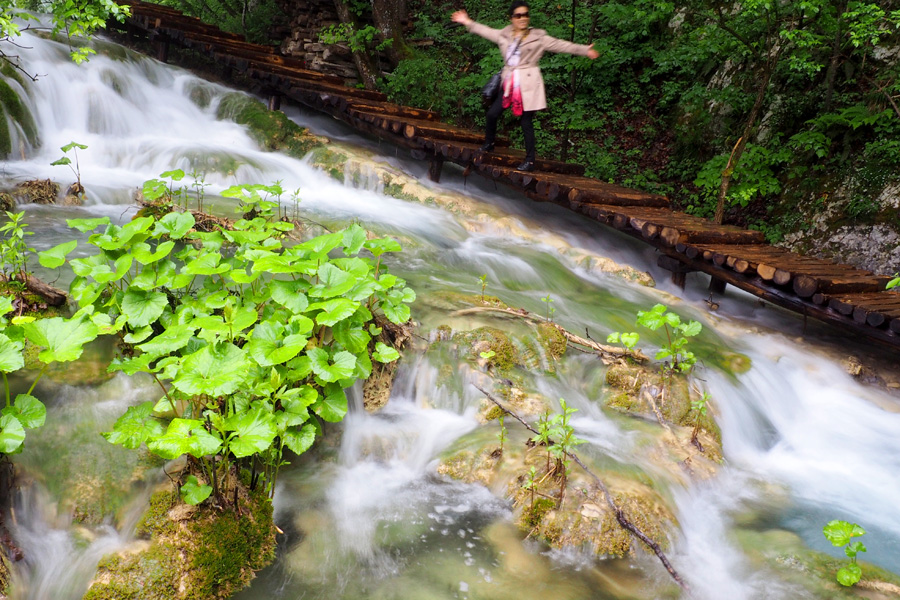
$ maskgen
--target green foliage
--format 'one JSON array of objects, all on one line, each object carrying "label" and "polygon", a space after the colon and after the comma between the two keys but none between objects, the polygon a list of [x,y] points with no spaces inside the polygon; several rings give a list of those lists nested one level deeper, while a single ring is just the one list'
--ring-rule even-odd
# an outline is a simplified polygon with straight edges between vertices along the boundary
[{"label": "green foliage", "polygon": [[554,309],[551,305],[554,300],[549,294],[545,297],[540,300],[546,304],[546,318],[548,322],[552,322],[552,316],[555,312],[555,307]]},{"label": "green foliage", "polygon": [[505,413],[501,413],[498,418],[499,426],[498,438],[500,446],[500,452],[502,455],[504,444],[508,436],[508,433],[504,423]]},{"label": "green foliage", "polygon": [[483,274],[479,277],[481,284],[481,298],[480,298],[482,303],[484,302],[484,298],[485,290],[487,282],[487,274]]},{"label": "green foliage", "polygon": [[857,524],[839,520],[831,520],[823,529],[824,536],[836,547],[843,547],[850,561],[836,572],[836,579],[841,585],[849,587],[855,585],[860,579],[862,575],[861,569],[857,562],[857,553],[868,551],[861,541],[853,541],[852,538],[864,535],[866,531]]},{"label": "green foliage", "polygon": [[895,277],[888,282],[885,288],[889,290],[898,287],[900,287],[900,276],[895,275]]},{"label": "green foliage", "polygon": [[376,28],[370,25],[359,27],[346,23],[339,23],[323,28],[319,35],[319,41],[325,44],[347,43],[352,52],[362,52],[372,49],[379,51],[385,50],[393,43],[392,39],[381,39],[381,32]]},{"label": "green foliage", "polygon": [[27,224],[24,220],[24,213],[5,212],[6,216],[9,220],[0,227],[0,269],[9,281],[16,274],[24,281],[24,277],[28,274],[27,265],[27,254],[34,251],[25,241],[27,236],[32,236],[33,232],[27,230]]},{"label": "green foliage", "polygon": [[655,359],[659,360],[668,359],[666,364],[669,371],[690,372],[696,363],[696,358],[692,352],[686,349],[688,338],[698,335],[702,328],[700,323],[693,321],[683,323],[677,314],[668,312],[668,308],[661,304],[657,304],[651,310],[638,312],[637,323],[653,331],[663,328],[666,334],[666,341],[655,355]]},{"label": "green foliage", "polygon": [[170,381],[162,401],[130,408],[106,435],[110,442],[132,448],[144,443],[155,454],[170,460],[186,453],[198,462],[216,494],[227,492],[222,486],[230,465],[243,460],[262,465],[264,483],[271,494],[286,448],[298,453],[310,448],[321,421],[338,422],[348,411],[344,389],[372,372],[372,359],[388,363],[400,357],[396,350],[374,340],[369,330],[382,318],[400,324],[409,319],[409,305],[416,297],[402,279],[388,273],[381,261],[382,254],[401,250],[390,238],[369,240],[359,225],[292,245],[285,245],[285,233],[294,226],[274,218],[278,205],[260,194],[274,191],[274,186],[234,186],[225,193],[240,200],[239,210],[249,217],[235,221],[233,229],[206,233],[194,232],[192,214],[172,212],[159,217],[141,216],[119,227],[105,220],[69,221],[70,226],[93,232],[88,241],[99,251],[92,257],[70,261],[76,276],[70,292],[90,326],[103,333],[121,335],[127,352],[110,367],[131,374],[144,371],[161,382]]},{"label": "green foliage", "polygon": [[[97,337],[97,328],[81,314],[77,314],[70,319],[59,318],[36,320],[32,317],[16,316],[9,320],[8,315],[13,312],[12,298],[0,295],[0,373],[2,377],[5,402],[0,414],[0,453],[8,455],[21,452],[26,438],[26,430],[43,426],[46,416],[46,408],[40,400],[31,394],[50,364],[57,362],[67,362],[75,360],[81,356],[83,346]],[[24,352],[26,343],[42,349],[36,356],[42,367],[26,392],[12,397],[8,375],[24,368]]]},{"label": "green foliage", "polygon": [[609,334],[606,341],[609,343],[621,343],[627,350],[632,351],[635,347],[640,338],[639,334],[635,332],[630,332],[624,333],[618,332],[614,332]]}]

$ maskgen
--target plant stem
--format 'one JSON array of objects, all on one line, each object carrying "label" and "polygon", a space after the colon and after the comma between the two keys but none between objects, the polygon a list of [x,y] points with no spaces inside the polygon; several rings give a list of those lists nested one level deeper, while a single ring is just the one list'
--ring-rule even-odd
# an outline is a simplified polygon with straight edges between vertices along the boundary
[{"label": "plant stem", "polygon": [[27,395],[30,395],[48,367],[46,363],[28,390]]},{"label": "plant stem", "polygon": [[3,372],[3,380],[5,391],[6,407],[11,407],[10,389],[8,380],[6,372]]}]

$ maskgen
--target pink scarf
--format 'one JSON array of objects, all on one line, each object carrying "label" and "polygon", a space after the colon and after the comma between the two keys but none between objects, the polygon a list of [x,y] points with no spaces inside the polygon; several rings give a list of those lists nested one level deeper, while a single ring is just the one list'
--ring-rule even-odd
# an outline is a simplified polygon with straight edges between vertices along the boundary
[{"label": "pink scarf", "polygon": [[502,104],[503,108],[511,108],[514,116],[521,117],[523,113],[523,103],[519,79],[518,71],[513,70],[512,75],[504,81],[504,92]]}]

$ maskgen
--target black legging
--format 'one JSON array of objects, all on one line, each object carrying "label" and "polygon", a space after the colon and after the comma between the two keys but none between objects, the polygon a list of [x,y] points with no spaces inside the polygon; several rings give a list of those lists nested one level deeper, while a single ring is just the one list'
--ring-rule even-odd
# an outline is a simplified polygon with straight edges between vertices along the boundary
[{"label": "black legging", "polygon": [[[498,121],[504,110],[502,105],[503,97],[502,88],[493,103],[486,113],[486,129],[485,144],[494,144],[496,136],[497,126]],[[533,117],[536,111],[524,111],[520,119],[520,123],[523,131],[526,153],[525,162],[535,162],[535,139],[533,125]]]}]

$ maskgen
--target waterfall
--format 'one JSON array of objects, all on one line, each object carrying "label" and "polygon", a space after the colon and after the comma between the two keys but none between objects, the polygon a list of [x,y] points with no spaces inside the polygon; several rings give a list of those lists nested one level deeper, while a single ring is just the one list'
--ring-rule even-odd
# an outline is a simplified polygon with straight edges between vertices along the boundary
[{"label": "waterfall", "polygon": [[[618,471],[640,474],[672,502],[678,527],[671,540],[670,554],[698,598],[814,598],[802,585],[762,561],[753,540],[780,540],[841,557],[822,536],[821,527],[831,519],[855,520],[868,530],[866,560],[900,573],[900,435],[900,404],[895,390],[854,380],[841,368],[839,351],[864,352],[851,342],[832,343],[833,332],[814,331],[806,342],[796,340],[804,325],[794,316],[766,308],[745,294],[729,290],[717,315],[709,314],[699,292],[678,290],[662,279],[655,290],[590,266],[605,257],[642,271],[655,262],[652,252],[639,243],[552,205],[535,204],[447,166],[441,187],[424,180],[424,168],[392,148],[367,141],[332,121],[289,108],[292,119],[332,138],[365,162],[409,176],[452,201],[424,203],[387,196],[376,172],[366,167],[354,181],[339,182],[304,161],[260,150],[243,127],[217,116],[221,102],[236,91],[100,40],[97,55],[83,66],[70,63],[64,45],[28,34],[22,65],[40,78],[24,86],[24,101],[35,120],[41,144],[24,144],[3,164],[2,185],[49,177],[67,186],[76,175],[65,166],[51,166],[71,140],[88,147],[78,151],[78,169],[89,202],[83,206],[24,206],[39,251],[73,237],[64,219],[100,215],[123,221],[134,214],[133,197],[143,182],[175,167],[202,174],[210,198],[227,207],[217,193],[234,184],[282,182],[284,189],[297,190],[303,215],[333,227],[355,222],[402,240],[405,251],[389,265],[419,293],[413,312],[423,335],[448,321],[455,331],[482,324],[478,317],[448,317],[453,294],[492,295],[601,341],[611,332],[635,330],[634,314],[662,301],[684,317],[703,322],[704,335],[695,342],[705,365],[697,372],[712,397],[725,457],[712,479],[669,478],[648,459],[650,432],[658,424],[627,418],[602,406],[605,367],[593,356],[567,355],[554,374],[526,373],[528,391],[556,404],[561,397],[578,410],[572,422],[585,453]],[[516,530],[505,491],[448,479],[436,471],[446,453],[496,440],[497,424],[478,421],[482,398],[471,384],[487,377],[476,366],[417,350],[406,353],[390,404],[376,415],[355,407],[338,430],[322,442],[321,458],[305,457],[283,474],[275,494],[276,521],[284,531],[277,562],[237,598],[562,598],[566,599],[671,597],[670,582],[655,559],[643,553],[618,561],[596,561],[582,548],[550,552]],[[16,570],[15,598],[80,598],[102,556],[133,542],[134,514],[149,488],[137,485],[127,506],[91,525],[74,523],[41,457],[55,446],[29,439],[20,463],[33,481],[20,496],[12,529],[28,556]],[[49,407],[47,422],[74,424],[152,397],[153,389],[119,376],[105,383],[40,386]],[[745,356],[750,369],[737,375],[720,366],[723,354]],[[518,429],[509,443],[522,443],[526,436]],[[653,335],[640,342],[652,355]],[[34,266],[38,276],[57,277]]]}]

